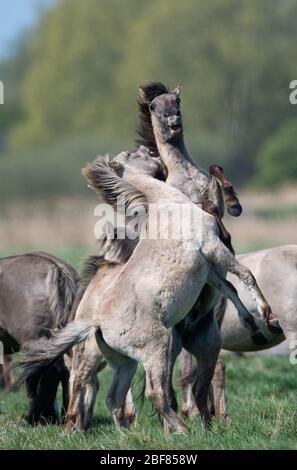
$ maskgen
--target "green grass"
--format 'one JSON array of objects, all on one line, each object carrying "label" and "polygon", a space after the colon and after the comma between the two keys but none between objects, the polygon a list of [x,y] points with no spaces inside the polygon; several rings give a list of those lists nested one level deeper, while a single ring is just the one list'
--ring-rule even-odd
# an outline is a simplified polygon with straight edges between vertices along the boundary
[{"label": "green grass", "polygon": [[164,435],[158,417],[152,416],[150,404],[146,403],[136,426],[128,431],[118,434],[115,429],[105,403],[105,397],[110,381],[110,372],[106,369],[101,375],[101,389],[98,395],[92,428],[83,434],[76,432],[68,435],[62,426],[45,425],[32,428],[23,420],[28,404],[24,390],[8,394],[3,391],[0,392],[0,449],[178,449],[297,449],[297,436],[296,395],[297,383],[296,366],[291,365],[287,358],[251,357],[247,358],[230,357],[226,359],[227,369],[227,387],[230,421],[227,425],[215,420],[212,431],[207,434],[203,432],[200,421],[191,420],[189,433],[184,435]]},{"label": "green grass", "polygon": [[[9,394],[0,389],[0,449],[176,449],[297,449],[297,413],[296,399],[297,381],[296,366],[291,365],[287,358],[251,357],[245,358],[229,357],[225,359],[227,366],[227,392],[229,408],[230,422],[226,425],[217,420],[214,421],[213,431],[206,435],[203,431],[199,420],[193,420],[189,423],[190,429],[187,435],[164,435],[157,415],[151,416],[153,410],[147,401],[136,426],[129,431],[117,434],[105,404],[105,398],[110,382],[110,371],[104,370],[101,374],[101,388],[98,395],[92,428],[83,434],[77,432],[68,435],[62,426],[49,425],[32,428],[26,424],[24,417],[28,408],[28,401],[23,389]],[[48,250],[79,268],[81,259],[87,254],[85,247],[68,247],[58,250]],[[10,250],[10,254],[28,251],[28,247],[18,248]],[[136,396],[141,385],[136,379]],[[176,380],[176,389],[181,392]]]}]

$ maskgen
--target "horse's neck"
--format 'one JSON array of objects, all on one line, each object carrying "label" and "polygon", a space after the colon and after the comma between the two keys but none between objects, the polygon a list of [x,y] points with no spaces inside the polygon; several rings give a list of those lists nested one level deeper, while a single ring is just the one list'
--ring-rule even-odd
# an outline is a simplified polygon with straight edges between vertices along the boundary
[{"label": "horse's neck", "polygon": [[133,185],[136,189],[144,194],[148,201],[148,203],[152,203],[156,204],[165,202],[180,203],[185,203],[187,200],[184,195],[176,188],[153,177],[148,175],[140,174],[136,171],[126,171],[123,177],[127,182]]},{"label": "horse's neck", "polygon": [[208,191],[209,180],[210,178],[207,172],[201,167],[196,165],[189,154],[183,141],[175,144],[167,143],[160,143],[158,146],[160,156],[167,168],[168,172],[167,183],[179,189],[188,197],[195,202],[199,202],[199,200],[205,198]]}]

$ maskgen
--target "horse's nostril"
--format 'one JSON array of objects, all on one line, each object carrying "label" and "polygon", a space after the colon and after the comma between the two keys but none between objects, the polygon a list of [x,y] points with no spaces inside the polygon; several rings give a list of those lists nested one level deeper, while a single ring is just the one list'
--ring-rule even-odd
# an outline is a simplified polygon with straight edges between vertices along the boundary
[{"label": "horse's nostril", "polygon": [[168,122],[169,126],[180,126],[181,124],[181,120],[180,116],[176,115],[175,115],[168,117]]}]

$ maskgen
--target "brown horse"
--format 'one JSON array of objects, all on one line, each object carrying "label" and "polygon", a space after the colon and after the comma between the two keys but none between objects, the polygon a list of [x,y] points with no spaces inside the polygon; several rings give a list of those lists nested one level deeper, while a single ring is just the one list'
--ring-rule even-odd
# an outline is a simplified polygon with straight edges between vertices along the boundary
[{"label": "brown horse", "polygon": [[[78,276],[73,268],[59,259],[46,253],[28,253],[0,259],[0,340],[3,346],[3,354],[9,355],[20,350],[21,346],[26,342],[48,335],[51,329],[58,329],[64,326],[69,319],[77,288]],[[44,370],[41,374],[36,374],[26,381],[27,393],[31,401],[28,417],[29,424],[34,424],[40,421],[49,421],[54,422],[58,419],[58,415],[55,402],[58,385],[62,381],[63,389],[63,406],[66,410],[68,403],[68,371],[65,367],[62,357],[57,363]],[[7,367],[7,355],[3,370],[7,380],[11,380]]]}]

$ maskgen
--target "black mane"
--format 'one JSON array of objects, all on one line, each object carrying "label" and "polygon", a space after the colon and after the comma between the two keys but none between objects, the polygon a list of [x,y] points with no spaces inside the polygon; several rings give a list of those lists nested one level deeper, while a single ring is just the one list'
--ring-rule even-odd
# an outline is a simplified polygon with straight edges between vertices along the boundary
[{"label": "black mane", "polygon": [[[138,98],[138,112],[137,133],[138,137],[136,140],[136,144],[145,146],[155,153],[157,153],[157,148],[153,130],[151,121],[151,117],[149,108],[148,104],[144,103]],[[160,95],[169,93],[169,89],[163,84],[159,82],[151,82],[141,87],[143,90],[147,98],[150,102],[155,98]]]}]

